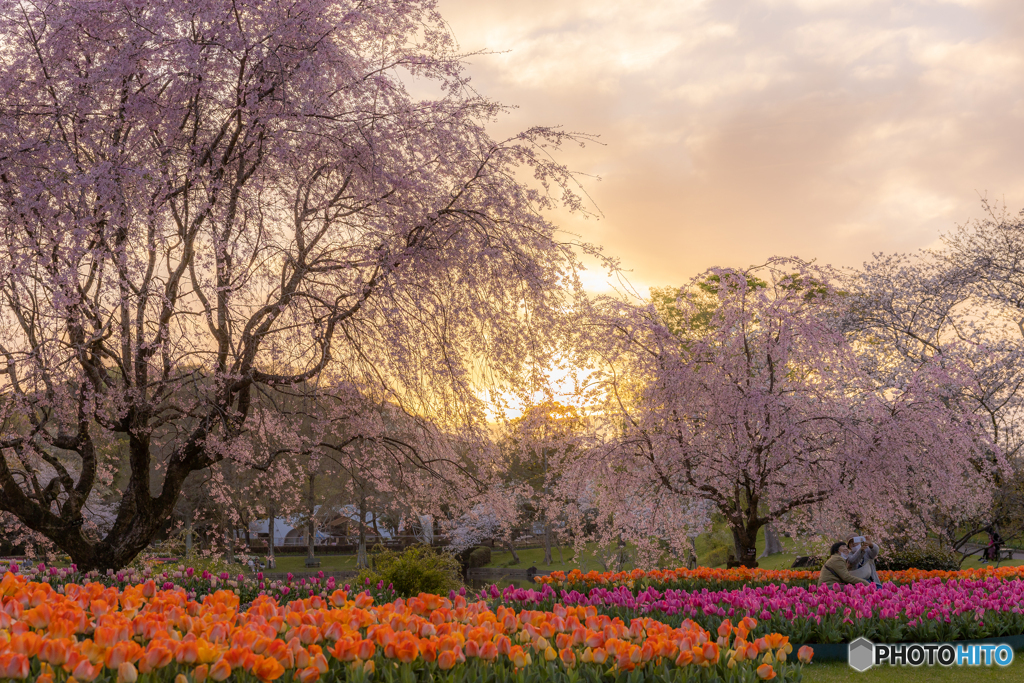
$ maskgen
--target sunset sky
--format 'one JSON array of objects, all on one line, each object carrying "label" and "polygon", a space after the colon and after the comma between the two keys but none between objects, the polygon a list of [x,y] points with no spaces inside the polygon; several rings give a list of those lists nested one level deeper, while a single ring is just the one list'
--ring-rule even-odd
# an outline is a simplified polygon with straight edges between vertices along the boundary
[{"label": "sunset sky", "polygon": [[595,222],[558,216],[559,223],[618,256],[641,293],[650,285],[680,283],[709,266],[748,266],[774,255],[795,255],[839,266],[857,266],[876,251],[908,251],[936,244],[940,233],[982,215],[981,196],[1005,203],[1014,214],[1024,207],[1024,4],[1021,0],[963,0],[902,2],[859,0],[440,0],[440,7],[464,51],[487,49],[504,53],[473,58],[469,71],[479,92],[519,108],[493,128],[496,136],[541,123],[600,135],[602,145],[568,150],[560,157],[574,169],[601,177],[585,184],[604,217]]}]

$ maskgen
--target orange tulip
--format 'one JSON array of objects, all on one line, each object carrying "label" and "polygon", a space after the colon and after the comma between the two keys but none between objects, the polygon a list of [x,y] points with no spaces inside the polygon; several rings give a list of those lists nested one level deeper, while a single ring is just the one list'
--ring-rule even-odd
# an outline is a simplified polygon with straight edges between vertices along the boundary
[{"label": "orange tulip", "polygon": [[561,660],[566,667],[571,668],[575,666],[577,659],[574,651],[568,648],[564,648],[559,651],[559,656]]},{"label": "orange tulip", "polygon": [[78,681],[91,681],[96,678],[102,669],[101,666],[94,665],[87,659],[81,659],[73,669],[72,674]]},{"label": "orange tulip", "polygon": [[300,640],[304,645],[308,645],[321,641],[322,637],[318,628],[314,625],[304,625],[298,629],[299,631],[298,635]]},{"label": "orange tulip", "polygon": [[30,625],[33,629],[40,630],[46,629],[52,618],[53,614],[52,610],[47,604],[44,603],[23,613],[22,619]]},{"label": "orange tulip", "polygon": [[151,645],[146,651],[139,661],[139,672],[146,674],[169,665],[173,659],[172,653],[166,647]]},{"label": "orange tulip", "polygon": [[436,660],[437,654],[437,649],[436,642],[425,639],[421,639],[418,645],[421,655],[425,661],[432,662]]},{"label": "orange tulip", "polygon": [[36,656],[42,647],[43,641],[39,635],[33,632],[16,633],[10,640],[10,650],[30,658]]},{"label": "orange tulip", "polygon": [[406,640],[399,644],[395,649],[395,657],[400,661],[404,663],[410,663],[416,660],[419,655],[419,649],[417,643],[411,640]]},{"label": "orange tulip", "polygon": [[138,672],[135,666],[130,662],[124,661],[117,666],[117,683],[135,683],[138,678]]},{"label": "orange tulip", "polygon": [[71,641],[64,639],[53,639],[51,640],[46,640],[41,647],[38,656],[43,661],[55,666],[60,666],[67,660],[69,648]]},{"label": "orange tulip", "polygon": [[813,650],[810,646],[804,645],[798,651],[797,655],[800,662],[805,664],[810,663],[813,656]]},{"label": "orange tulip", "polygon": [[225,681],[231,674],[231,666],[223,659],[219,659],[210,669],[209,676],[215,681]]},{"label": "orange tulip", "polygon": [[207,636],[208,640],[214,643],[220,643],[226,641],[229,635],[229,625],[224,622],[219,622],[214,624],[211,627]]},{"label": "orange tulip", "polygon": [[437,664],[441,670],[448,670],[454,667],[457,659],[454,650],[444,650],[437,655]]},{"label": "orange tulip", "polygon": [[222,655],[224,661],[233,669],[243,667],[245,663],[247,656],[251,654],[249,651],[241,648],[231,648]]},{"label": "orange tulip", "polygon": [[480,650],[479,657],[487,661],[492,661],[496,660],[499,654],[498,646],[493,641],[489,641],[484,644]]},{"label": "orange tulip", "polygon": [[702,645],[701,650],[702,660],[701,664],[705,666],[715,664],[719,661],[720,652],[718,644],[709,642]]},{"label": "orange tulip", "polygon": [[181,643],[176,653],[175,657],[176,663],[192,664],[196,663],[199,659],[198,642],[194,640]]},{"label": "orange tulip", "polygon": [[15,652],[9,652],[4,654],[0,654],[0,677],[22,680],[28,677],[30,666],[29,658],[23,654]]},{"label": "orange tulip", "polygon": [[264,681],[271,681],[281,677],[285,671],[284,667],[275,659],[271,657],[262,657],[253,664],[252,673]]},{"label": "orange tulip", "polygon": [[319,679],[321,673],[314,667],[308,667],[299,671],[297,675],[298,681],[301,683],[311,683]]},{"label": "orange tulip", "polygon": [[773,668],[770,664],[762,664],[757,668],[756,672],[758,677],[763,680],[770,680],[776,677],[776,673]]},{"label": "orange tulip", "polygon": [[356,648],[356,655],[359,659],[368,660],[374,656],[376,648],[372,640],[367,639],[361,640]]}]

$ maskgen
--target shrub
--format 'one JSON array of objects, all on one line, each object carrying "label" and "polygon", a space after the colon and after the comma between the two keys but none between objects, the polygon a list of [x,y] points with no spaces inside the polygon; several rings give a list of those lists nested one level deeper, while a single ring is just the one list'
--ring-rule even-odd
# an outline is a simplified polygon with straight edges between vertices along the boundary
[{"label": "shrub", "polygon": [[704,558],[707,566],[717,566],[726,564],[730,556],[730,549],[724,546],[718,546],[709,551]]},{"label": "shrub", "polygon": [[914,549],[905,549],[886,552],[875,559],[876,568],[880,570],[901,571],[909,569],[930,570],[940,570],[951,571],[959,568],[958,562],[952,553],[937,551],[933,549],[926,550]]},{"label": "shrub", "polygon": [[406,597],[415,596],[422,592],[443,595],[462,586],[460,565],[458,559],[452,555],[424,545],[413,545],[400,552],[377,548],[370,556],[371,568],[361,572],[357,578],[356,586],[364,586],[368,578],[373,586],[383,581],[384,586],[391,585],[399,596]]},{"label": "shrub", "polygon": [[467,566],[470,568],[476,568],[483,567],[490,564],[492,557],[490,548],[485,546],[478,546],[471,551],[468,558]]}]

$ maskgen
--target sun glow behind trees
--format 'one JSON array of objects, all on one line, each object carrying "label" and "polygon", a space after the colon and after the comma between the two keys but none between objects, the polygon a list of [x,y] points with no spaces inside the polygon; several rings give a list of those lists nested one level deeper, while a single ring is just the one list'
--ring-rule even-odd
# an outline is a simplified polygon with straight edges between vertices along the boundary
[{"label": "sun glow behind trees", "polygon": [[[715,506],[732,524],[738,556],[746,560],[759,527],[770,520],[803,528],[876,524],[919,536],[983,513],[1009,454],[1019,445],[1020,342],[988,332],[962,310],[975,296],[1002,310],[1021,309],[1020,223],[1005,217],[951,237],[947,251],[918,260],[882,256],[848,278],[797,259],[775,259],[759,268],[711,270],[678,291],[655,290],[652,302],[639,300],[623,280],[620,290],[596,291],[618,276],[615,260],[546,219],[561,209],[587,213],[576,175],[552,159],[560,146],[592,139],[542,127],[496,142],[486,129],[505,108],[473,92],[445,23],[429,0],[402,0],[357,11],[343,0],[304,0],[293,7],[223,0],[91,3],[53,1],[0,8],[0,37],[10,58],[0,64],[0,214],[6,261],[0,264],[0,353],[5,359],[0,510],[69,553],[84,568],[118,566],[132,559],[166,521],[190,475],[230,463],[223,491],[267,471],[283,486],[297,485],[332,458],[355,480],[372,481],[375,497],[398,495],[449,518],[489,504],[508,521],[516,517],[515,488],[504,475],[492,428],[552,401],[571,406],[587,421],[586,433],[533,494],[581,539],[634,540],[652,551],[683,549]],[[101,492],[114,506],[110,523],[90,528],[89,509]]]},{"label": "sun glow behind trees", "polygon": [[[245,468],[260,465],[259,455],[314,451],[343,407],[312,417],[272,409],[276,399],[299,387],[335,405],[351,384],[423,421],[423,429],[456,435],[455,442],[484,437],[483,407],[472,391],[471,369],[482,359],[497,382],[518,387],[537,363],[544,365],[572,323],[570,314],[585,297],[572,276],[587,245],[567,242],[542,216],[557,205],[580,208],[574,177],[547,154],[565,142],[584,140],[553,129],[534,128],[501,143],[490,139],[483,128],[503,107],[472,92],[447,29],[430,2],[411,0],[356,11],[344,1],[312,0],[287,9],[265,3],[162,1],[143,6],[130,2],[84,5],[67,2],[9,5],[0,11],[0,35],[14,57],[0,65],[0,119],[3,240],[9,259],[0,269],[0,333],[9,381],[0,464],[1,508],[63,549],[82,567],[118,567],[144,548],[174,505],[186,476],[227,459]],[[99,468],[95,440],[108,432],[128,439],[131,474],[111,530],[98,536],[84,530],[82,512]],[[441,95],[432,101],[410,98],[396,69],[436,83]],[[460,472],[427,457],[445,472],[429,472],[457,502]],[[55,497],[40,497],[47,480],[58,483]],[[76,463],[70,470],[51,454],[54,450]],[[515,179],[528,167],[530,187]],[[60,475],[46,478],[44,461]]]}]

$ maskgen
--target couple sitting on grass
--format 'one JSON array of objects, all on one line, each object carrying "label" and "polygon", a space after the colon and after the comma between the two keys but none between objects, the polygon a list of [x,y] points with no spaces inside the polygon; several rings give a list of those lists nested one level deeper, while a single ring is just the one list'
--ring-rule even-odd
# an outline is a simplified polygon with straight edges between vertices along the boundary
[{"label": "couple sitting on grass", "polygon": [[878,546],[869,539],[856,535],[845,542],[837,542],[830,548],[830,556],[822,568],[819,577],[819,585],[843,584],[860,584],[881,585],[874,562],[879,552]]}]

